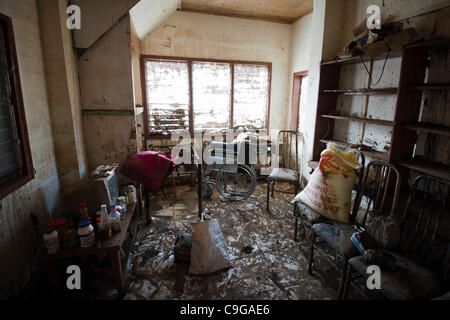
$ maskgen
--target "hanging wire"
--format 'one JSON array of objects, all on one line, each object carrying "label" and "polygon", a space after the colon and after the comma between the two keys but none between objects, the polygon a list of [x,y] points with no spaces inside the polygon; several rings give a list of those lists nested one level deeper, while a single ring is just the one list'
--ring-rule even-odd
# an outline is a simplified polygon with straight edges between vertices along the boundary
[{"label": "hanging wire", "polygon": [[391,50],[390,48],[389,48],[385,59],[380,77],[377,81],[376,83],[373,83],[372,73],[369,71],[361,55],[360,58],[360,59],[365,69],[369,76],[369,81],[371,85],[375,86],[379,84],[383,76],[385,69],[387,61],[388,61]]}]

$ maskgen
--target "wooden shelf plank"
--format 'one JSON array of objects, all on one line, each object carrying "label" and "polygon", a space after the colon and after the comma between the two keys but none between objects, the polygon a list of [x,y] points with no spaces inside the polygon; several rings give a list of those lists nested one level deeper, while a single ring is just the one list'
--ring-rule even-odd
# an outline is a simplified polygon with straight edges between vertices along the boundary
[{"label": "wooden shelf plank", "polygon": [[337,90],[324,90],[324,93],[336,94],[349,95],[355,96],[360,95],[393,95],[397,94],[398,90],[398,88],[361,88],[363,89],[359,89]]},{"label": "wooden shelf plank", "polygon": [[422,83],[424,84],[419,84],[413,85],[408,88],[411,90],[434,90],[439,91],[450,90],[450,83]]},{"label": "wooden shelf plank", "polygon": [[[404,49],[414,48],[421,47],[426,47],[430,49],[447,48],[450,46],[450,39],[436,39],[438,40],[433,40],[416,43],[408,45],[402,50],[394,51],[389,52],[389,58],[393,58],[402,57]],[[336,60],[324,62],[321,65],[325,66],[330,65],[341,65],[356,64],[361,63],[361,58],[365,62],[380,60],[386,60],[387,52],[380,55],[373,59],[370,57],[364,55],[352,57]]]},{"label": "wooden shelf plank", "polygon": [[436,124],[422,122],[420,123],[410,124],[402,126],[406,129],[416,131],[433,133],[443,135],[450,136],[450,128],[445,126]]},{"label": "wooden shelf plank", "polygon": [[450,166],[445,165],[441,164],[431,163],[425,160],[415,158],[409,160],[399,161],[399,165],[409,169],[424,173],[430,175],[449,181],[450,181]]},{"label": "wooden shelf plank", "polygon": [[[366,56],[362,55],[364,56],[358,56],[346,58],[338,60],[329,61],[327,62],[323,62],[321,65],[325,66],[330,65],[343,65],[356,64],[361,63],[361,59],[365,62],[367,62],[372,61],[371,57]],[[391,51],[389,54],[389,58],[394,58],[401,57],[403,53],[401,50],[399,51]],[[373,60],[383,60],[386,59],[387,53],[384,53],[374,59]]]},{"label": "wooden shelf plank", "polygon": [[352,148],[356,149],[365,155],[373,158],[379,160],[387,161],[389,157],[389,154],[387,153],[382,152],[374,150],[358,150],[357,146],[346,142],[335,140],[320,140],[321,143],[326,144],[331,143],[339,147],[344,148]]},{"label": "wooden shelf plank", "polygon": [[394,122],[392,121],[377,119],[362,118],[349,116],[326,115],[321,115],[321,117],[325,118],[341,120],[352,121],[380,125],[389,126],[393,126]]}]

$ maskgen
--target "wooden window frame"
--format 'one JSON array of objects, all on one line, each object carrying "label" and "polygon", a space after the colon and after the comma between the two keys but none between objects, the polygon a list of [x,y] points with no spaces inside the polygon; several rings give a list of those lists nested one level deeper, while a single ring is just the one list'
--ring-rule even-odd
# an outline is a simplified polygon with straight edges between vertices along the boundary
[{"label": "wooden window frame", "polygon": [[308,76],[308,71],[300,71],[302,72],[298,72],[294,73],[293,78],[293,89],[292,98],[291,113],[290,130],[294,131],[298,131],[299,114],[300,108],[301,94],[301,90],[303,79],[304,78]]},{"label": "wooden window frame", "polygon": [[17,132],[20,143],[21,156],[23,163],[22,174],[19,176],[1,185],[0,186],[0,199],[2,199],[30,181],[34,178],[34,172],[27,128],[20,78],[19,68],[13,30],[12,19],[9,17],[0,13],[0,23],[5,32],[5,36],[6,52],[8,64],[11,66],[10,75],[12,95],[11,96],[11,102],[13,107]]},{"label": "wooden window frame", "polygon": [[268,134],[270,130],[271,89],[272,77],[272,63],[268,62],[243,61],[239,60],[225,60],[217,59],[195,58],[150,55],[141,55],[141,86],[144,111],[144,131],[145,139],[150,139],[167,138],[167,136],[157,135],[150,135],[149,128],[148,117],[149,113],[147,99],[146,74],[146,62],[149,61],[172,62],[184,62],[188,64],[189,92],[189,130],[192,137],[194,135],[193,102],[193,91],[192,64],[195,62],[204,62],[228,64],[230,65],[231,76],[230,107],[230,129],[233,129],[234,125],[234,69],[235,65],[251,65],[266,66],[268,69],[268,102],[266,114],[266,130]]}]

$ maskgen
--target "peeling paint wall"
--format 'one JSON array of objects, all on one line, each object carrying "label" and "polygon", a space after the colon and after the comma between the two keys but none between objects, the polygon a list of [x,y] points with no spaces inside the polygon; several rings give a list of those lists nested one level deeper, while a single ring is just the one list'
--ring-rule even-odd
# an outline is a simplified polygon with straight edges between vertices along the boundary
[{"label": "peeling paint wall", "polygon": [[74,43],[76,48],[82,48],[86,49],[90,47],[115,24],[119,22],[122,17],[127,14],[130,9],[140,1],[138,0],[71,0],[70,3],[79,6],[81,10],[82,20],[82,26],[81,30],[74,30]]},{"label": "peeling paint wall", "polygon": [[161,26],[152,32],[142,40],[142,54],[202,58],[272,62],[272,87],[270,129],[283,129],[287,127],[289,110],[287,93],[288,83],[286,76],[289,70],[290,38],[290,26],[288,25],[251,20],[183,12],[176,12]]},{"label": "peeling paint wall", "polygon": [[[89,167],[93,171],[98,165],[114,163],[122,164],[132,155],[137,152],[135,115],[133,81],[131,51],[130,30],[130,18],[128,14],[93,46],[78,59],[82,102],[84,118],[85,141],[89,156]],[[95,112],[99,110],[105,111],[108,115],[102,115]]]},{"label": "peeling paint wall", "polygon": [[72,46],[72,38],[70,30],[66,27],[67,11],[68,0],[49,0],[38,3],[41,36],[43,43],[43,53],[51,115],[59,177],[63,188],[77,182],[86,176],[87,170],[87,164],[82,127],[81,108],[77,61]]},{"label": "peeling paint wall", "polygon": [[34,264],[32,262],[36,257],[38,240],[41,234],[36,234],[31,223],[30,214],[38,215],[43,224],[47,222],[51,214],[57,212],[60,201],[59,195],[60,185],[58,179],[53,140],[42,52],[42,46],[38,16],[38,9],[34,0],[1,0],[0,5],[0,12],[12,18],[19,66],[26,117],[34,167],[36,174],[33,180],[0,201],[0,297],[18,292],[31,278]]}]

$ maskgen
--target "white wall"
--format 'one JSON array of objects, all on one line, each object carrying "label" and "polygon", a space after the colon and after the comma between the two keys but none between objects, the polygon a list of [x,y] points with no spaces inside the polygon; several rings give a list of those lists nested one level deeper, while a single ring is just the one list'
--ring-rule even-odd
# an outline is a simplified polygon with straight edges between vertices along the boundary
[{"label": "white wall", "polygon": [[289,111],[288,102],[288,80],[286,76],[289,72],[290,40],[290,25],[210,15],[182,12],[176,12],[161,26],[152,32],[142,40],[142,54],[202,58],[272,62],[272,87],[270,129],[282,129],[287,128]]}]

